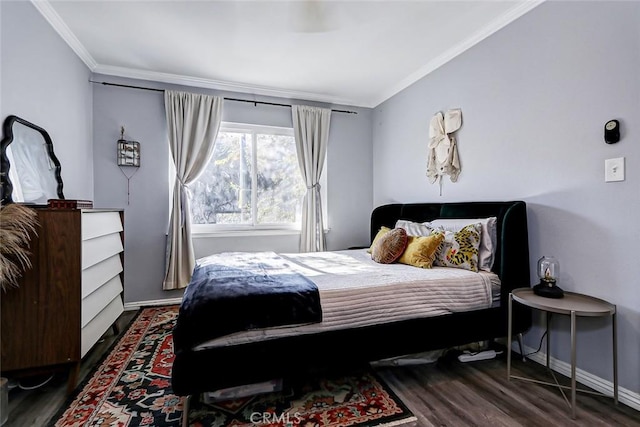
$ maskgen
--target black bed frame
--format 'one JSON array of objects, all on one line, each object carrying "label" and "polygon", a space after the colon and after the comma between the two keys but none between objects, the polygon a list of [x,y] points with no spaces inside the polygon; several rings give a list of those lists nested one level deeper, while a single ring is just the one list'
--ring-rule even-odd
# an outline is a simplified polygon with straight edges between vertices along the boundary
[{"label": "black bed frame", "polygon": [[[485,202],[394,204],[380,206],[373,211],[371,218],[371,237],[373,238],[381,226],[393,227],[398,219],[422,222],[442,218],[474,218],[497,217],[498,242],[493,270],[501,278],[502,288],[499,307],[357,328],[290,337],[277,338],[266,341],[196,351],[177,349],[172,372],[173,393],[184,396],[240,385],[256,383],[278,378],[298,377],[333,369],[360,366],[365,362],[499,338],[507,336],[507,312],[509,292],[514,288],[530,286],[530,278],[526,204],[521,201],[508,202]],[[513,306],[513,334],[521,333],[530,328],[532,320],[530,308]]]}]

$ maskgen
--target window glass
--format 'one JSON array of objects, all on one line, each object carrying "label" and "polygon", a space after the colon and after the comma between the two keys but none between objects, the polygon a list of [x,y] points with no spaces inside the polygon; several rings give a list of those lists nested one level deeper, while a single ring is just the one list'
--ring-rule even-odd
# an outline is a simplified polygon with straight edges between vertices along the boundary
[{"label": "window glass", "polygon": [[299,221],[300,215],[301,202],[306,189],[303,183],[298,164],[295,142],[292,136],[258,134],[257,139],[257,224],[272,223],[294,223]]},{"label": "window glass", "polygon": [[241,226],[245,227],[276,225],[300,227],[301,205],[306,189],[300,173],[292,129],[232,124],[222,124],[212,156],[207,167],[200,177],[190,187],[190,195],[192,219],[192,224],[213,225],[225,227]]}]

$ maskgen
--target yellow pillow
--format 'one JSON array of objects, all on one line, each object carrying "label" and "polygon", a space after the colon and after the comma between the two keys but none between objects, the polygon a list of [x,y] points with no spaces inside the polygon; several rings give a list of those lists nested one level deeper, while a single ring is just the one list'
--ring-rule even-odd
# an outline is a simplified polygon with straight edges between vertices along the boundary
[{"label": "yellow pillow", "polygon": [[372,252],[372,249],[376,242],[378,240],[387,233],[391,230],[391,229],[385,226],[382,226],[374,238],[374,239],[369,249],[367,249],[367,252],[370,253]]},{"label": "yellow pillow", "polygon": [[404,252],[397,261],[399,263],[405,264],[422,268],[431,268],[439,246],[442,242],[444,238],[444,233],[435,233],[429,236],[408,236],[408,243]]}]

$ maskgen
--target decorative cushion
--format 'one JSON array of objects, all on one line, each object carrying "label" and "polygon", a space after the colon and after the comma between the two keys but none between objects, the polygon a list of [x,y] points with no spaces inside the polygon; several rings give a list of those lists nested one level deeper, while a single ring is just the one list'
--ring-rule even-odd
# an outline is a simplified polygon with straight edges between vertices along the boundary
[{"label": "decorative cushion", "polygon": [[434,228],[439,228],[448,231],[458,232],[464,227],[470,224],[480,223],[482,228],[481,235],[478,258],[478,269],[486,271],[491,271],[494,263],[495,255],[497,244],[497,217],[488,217],[490,218],[466,219],[437,219],[429,223],[419,224],[423,226],[430,225]]},{"label": "decorative cushion", "polygon": [[405,230],[401,228],[395,228],[386,233],[378,239],[375,242],[372,246],[372,259],[376,262],[384,264],[390,264],[397,260],[403,253],[407,245],[407,235]]},{"label": "decorative cushion", "polygon": [[371,254],[373,247],[378,240],[380,238],[391,230],[391,229],[385,226],[382,226],[374,238],[374,239],[369,249],[367,249],[367,252]]},{"label": "decorative cushion", "polygon": [[476,272],[478,271],[478,257],[481,232],[482,228],[480,223],[466,225],[459,232],[445,231],[434,231],[434,234],[444,233],[444,239],[439,247],[433,264],[437,266],[460,268]]},{"label": "decorative cushion", "polygon": [[400,263],[422,268],[431,268],[438,249],[444,238],[444,233],[437,233],[427,236],[408,236],[408,241],[406,249],[398,260],[398,263]]},{"label": "decorative cushion", "polygon": [[424,223],[419,223],[406,220],[398,220],[395,225],[396,228],[404,228],[409,236],[428,236],[432,234],[433,229],[428,222]]}]

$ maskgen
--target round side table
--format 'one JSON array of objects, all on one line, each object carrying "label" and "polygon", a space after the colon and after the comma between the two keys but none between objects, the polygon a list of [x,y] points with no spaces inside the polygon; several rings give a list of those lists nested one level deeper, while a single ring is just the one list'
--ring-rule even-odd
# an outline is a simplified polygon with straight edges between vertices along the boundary
[{"label": "round side table", "polygon": [[[576,391],[585,391],[593,394],[604,395],[600,393],[576,388],[576,317],[598,317],[611,316],[612,324],[613,364],[613,396],[615,404],[618,404],[617,342],[616,323],[616,306],[604,300],[578,293],[565,292],[563,298],[556,299],[543,297],[536,295],[531,288],[519,288],[514,290],[509,294],[508,307],[508,323],[507,372],[509,381],[513,378],[558,387],[571,410],[572,418],[576,419]],[[570,316],[571,330],[571,387],[561,386],[552,372],[555,383],[540,381],[534,379],[511,375],[511,353],[512,327],[512,307],[513,301],[532,308],[546,312],[546,325],[547,329],[546,344],[546,367],[550,370],[550,336],[549,321],[552,313]],[[571,389],[571,403],[567,398],[564,392],[565,387]]]}]

